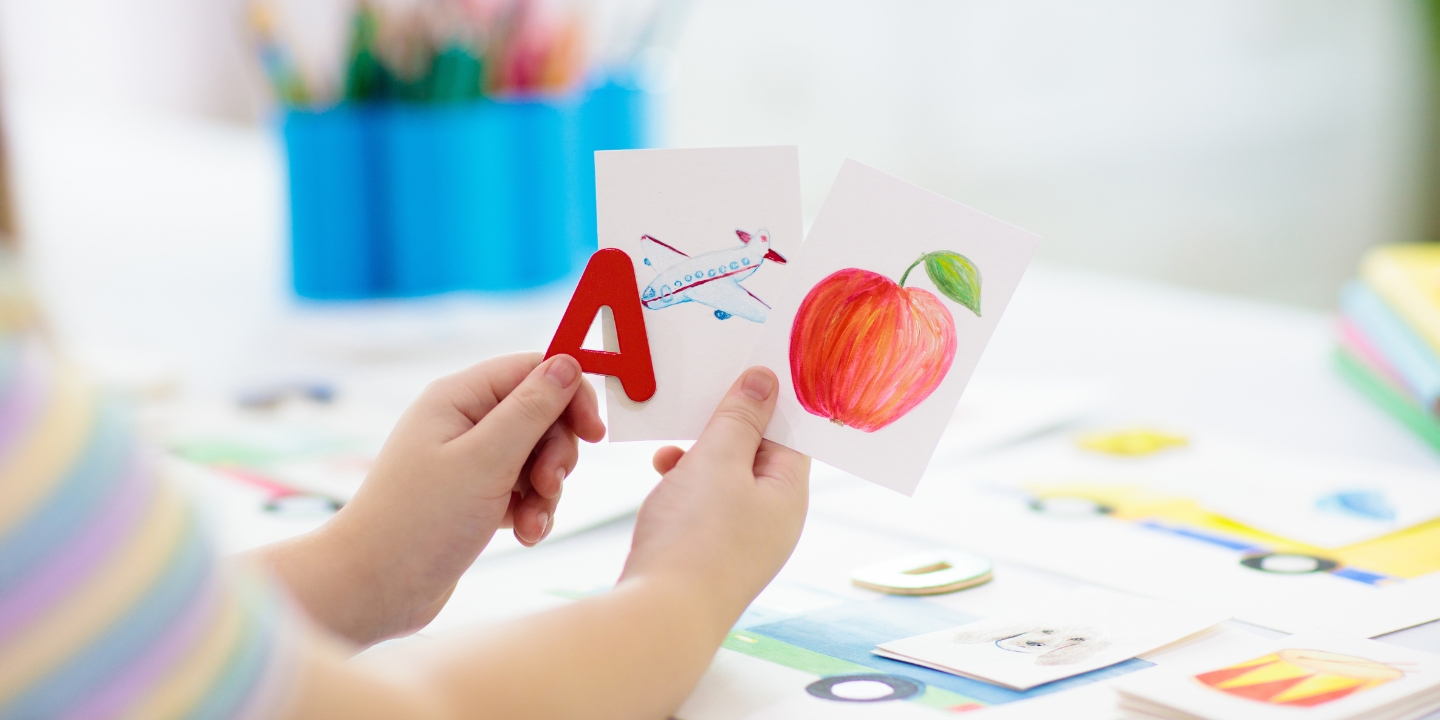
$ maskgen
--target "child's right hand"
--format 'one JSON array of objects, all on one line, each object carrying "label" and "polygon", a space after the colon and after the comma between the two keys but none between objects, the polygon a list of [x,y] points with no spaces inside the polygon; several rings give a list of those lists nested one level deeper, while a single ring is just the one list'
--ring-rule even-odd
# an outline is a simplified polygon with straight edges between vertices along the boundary
[{"label": "child's right hand", "polygon": [[725,631],[787,561],[799,538],[807,509],[809,457],[761,438],[775,407],[778,383],[772,371],[758,367],[747,370],[732,386],[698,440],[688,452],[672,446],[656,452],[653,465],[664,476],[640,509],[631,552],[621,579],[661,577],[676,578],[700,588],[706,597],[719,601],[715,608]]}]

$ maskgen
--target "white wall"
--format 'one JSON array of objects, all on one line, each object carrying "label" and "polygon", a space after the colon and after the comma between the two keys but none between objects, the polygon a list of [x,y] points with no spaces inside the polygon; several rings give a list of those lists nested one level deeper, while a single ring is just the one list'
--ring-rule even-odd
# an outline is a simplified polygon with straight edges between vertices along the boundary
[{"label": "white wall", "polygon": [[800,143],[806,216],[813,217],[842,158],[852,156],[1044,235],[1043,259],[1273,298],[1328,306],[1364,246],[1412,238],[1417,224],[1416,194],[1423,44],[1414,3],[1395,0],[1202,0],[1160,3],[1153,0],[992,0],[697,0],[674,48],[674,80],[669,84],[670,140],[677,145]]},{"label": "white wall", "polygon": [[[1415,0],[693,0],[672,38],[665,135],[672,144],[686,146],[799,143],[806,213],[812,219],[842,158],[855,157],[1045,235],[1044,259],[1279,299],[1327,306],[1361,250],[1377,242],[1411,239],[1416,227],[1423,47]],[[262,117],[267,95],[244,35],[243,0],[0,0],[0,53],[8,95],[94,108],[154,111],[247,121]],[[285,0],[286,7],[313,19],[302,29],[316,65],[343,43],[343,0]]]}]

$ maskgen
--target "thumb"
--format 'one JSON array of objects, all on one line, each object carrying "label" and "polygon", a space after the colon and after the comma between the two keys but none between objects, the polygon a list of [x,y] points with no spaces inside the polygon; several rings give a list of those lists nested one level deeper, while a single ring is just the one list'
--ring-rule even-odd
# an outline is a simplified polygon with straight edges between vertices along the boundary
[{"label": "thumb", "polygon": [[567,355],[557,355],[539,365],[471,429],[452,442],[463,447],[467,454],[474,453],[480,455],[480,460],[497,473],[509,475],[519,472],[534,447],[549,428],[560,419],[581,384],[581,369],[578,361]]},{"label": "thumb", "polygon": [[751,469],[764,432],[772,416],[776,402],[778,382],[773,372],[763,367],[751,367],[735,382],[720,403],[711,419],[692,448],[686,455],[696,457],[704,462],[732,464]]}]

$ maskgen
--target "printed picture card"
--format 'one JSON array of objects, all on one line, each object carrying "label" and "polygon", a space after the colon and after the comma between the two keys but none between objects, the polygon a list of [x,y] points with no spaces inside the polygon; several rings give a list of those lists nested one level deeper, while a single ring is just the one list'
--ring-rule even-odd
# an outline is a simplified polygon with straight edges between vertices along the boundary
[{"label": "printed picture card", "polygon": [[1275,642],[1268,650],[1243,656],[1200,672],[1171,670],[1161,666],[1127,676],[1116,683],[1122,709],[1132,717],[1228,719],[1304,718],[1314,720],[1416,718],[1440,708],[1440,656],[1373,641],[1326,632],[1296,634]]},{"label": "printed picture card", "polygon": [[1020,690],[1116,664],[1196,634],[1230,618],[1228,614],[1211,609],[1192,607],[1096,588],[1086,588],[1064,593],[1030,607],[961,626],[881,644],[874,652],[878,655]]},{"label": "printed picture card", "polygon": [[779,402],[765,437],[845,471],[908,495],[913,493],[977,363],[1040,241],[1035,235],[852,160],[845,161],[802,248],[790,264],[788,280],[747,364],[769,366],[781,380]]},{"label": "printed picture card", "polygon": [[[624,250],[634,262],[656,381],[656,393],[644,404],[630,401],[615,378],[607,378],[607,412],[610,438],[615,441],[696,439],[724,394],[746,366],[745,361],[789,277],[803,234],[797,149],[784,147],[610,151],[596,153],[597,218],[599,246]],[[615,347],[614,332],[607,327],[607,350]]]}]

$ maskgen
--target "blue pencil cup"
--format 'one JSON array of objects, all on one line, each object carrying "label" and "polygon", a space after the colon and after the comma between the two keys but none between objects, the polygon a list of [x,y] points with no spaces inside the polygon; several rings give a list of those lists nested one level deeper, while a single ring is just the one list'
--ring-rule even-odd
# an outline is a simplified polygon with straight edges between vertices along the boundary
[{"label": "blue pencil cup", "polygon": [[384,283],[388,243],[383,234],[383,196],[378,185],[379,176],[375,152],[380,126],[375,108],[342,107],[320,112],[287,112],[282,127],[289,173],[290,217],[294,290],[301,296],[320,299],[354,299],[372,297]]},{"label": "blue pencil cup", "polygon": [[321,112],[290,112],[283,121],[291,178],[292,253],[295,291],[302,297],[329,299],[421,296],[456,290],[506,291],[540,286],[572,274],[596,248],[593,151],[639,147],[644,139],[644,96],[631,86],[610,82],[565,97],[488,100],[459,104],[390,104],[339,107]]},{"label": "blue pencil cup", "polygon": [[519,285],[514,278],[518,252],[501,239],[515,237],[515,194],[510,150],[507,146],[504,117],[490,102],[443,106],[395,104],[389,107],[383,145],[385,197],[391,208],[387,230],[395,260],[391,285],[384,294],[403,296],[428,295],[461,288],[504,289]]}]

